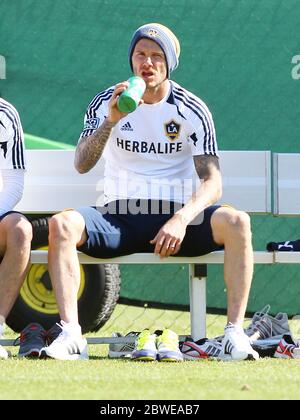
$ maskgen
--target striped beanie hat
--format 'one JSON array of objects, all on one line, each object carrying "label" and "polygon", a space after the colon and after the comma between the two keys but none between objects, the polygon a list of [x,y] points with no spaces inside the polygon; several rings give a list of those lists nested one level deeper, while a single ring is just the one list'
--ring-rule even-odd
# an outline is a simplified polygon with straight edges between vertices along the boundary
[{"label": "striped beanie hat", "polygon": [[180,45],[178,40],[171,30],[164,26],[158,23],[149,23],[151,24],[146,24],[138,28],[133,35],[129,48],[129,61],[132,70],[132,55],[136,44],[140,39],[145,38],[149,39],[157,43],[162,49],[165,55],[167,64],[167,76],[169,77],[171,72],[177,68],[179,61],[180,49]]}]

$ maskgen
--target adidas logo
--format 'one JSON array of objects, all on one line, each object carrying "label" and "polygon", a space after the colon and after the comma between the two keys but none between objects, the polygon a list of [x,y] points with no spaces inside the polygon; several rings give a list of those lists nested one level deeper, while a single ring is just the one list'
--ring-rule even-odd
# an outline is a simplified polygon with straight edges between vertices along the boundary
[{"label": "adidas logo", "polygon": [[132,128],[130,123],[128,122],[121,127],[121,131],[133,131],[133,128]]}]

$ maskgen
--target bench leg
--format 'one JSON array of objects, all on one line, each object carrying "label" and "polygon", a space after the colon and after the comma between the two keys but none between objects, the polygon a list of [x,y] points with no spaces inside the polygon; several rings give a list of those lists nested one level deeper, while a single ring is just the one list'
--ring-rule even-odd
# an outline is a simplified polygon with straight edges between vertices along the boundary
[{"label": "bench leg", "polygon": [[206,265],[194,264],[189,264],[189,285],[190,307],[191,331],[191,335],[194,341],[196,341],[202,338],[206,337],[206,289],[207,267]]},{"label": "bench leg", "polygon": [[15,340],[16,339],[0,339],[0,345],[3,346],[14,346]]}]

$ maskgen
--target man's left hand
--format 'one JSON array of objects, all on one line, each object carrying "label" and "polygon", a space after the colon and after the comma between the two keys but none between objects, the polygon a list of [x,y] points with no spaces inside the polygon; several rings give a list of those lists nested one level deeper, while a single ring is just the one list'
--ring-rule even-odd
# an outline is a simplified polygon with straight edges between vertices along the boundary
[{"label": "man's left hand", "polygon": [[187,224],[181,216],[176,213],[168,222],[164,224],[153,240],[150,241],[151,244],[155,245],[154,253],[158,255],[162,258],[177,254],[181,246],[183,240],[185,236]]}]

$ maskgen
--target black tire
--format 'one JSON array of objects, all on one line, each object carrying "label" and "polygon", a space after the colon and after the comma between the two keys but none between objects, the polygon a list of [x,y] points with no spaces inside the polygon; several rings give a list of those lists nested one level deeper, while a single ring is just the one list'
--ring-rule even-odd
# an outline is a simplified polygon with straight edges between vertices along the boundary
[{"label": "black tire", "polygon": [[[121,281],[119,268],[117,264],[105,264],[101,265],[81,265],[86,272],[89,271],[91,286],[84,288],[82,297],[78,300],[79,320],[84,332],[91,332],[98,331],[109,319],[116,305],[119,298],[120,286]],[[90,271],[92,267],[97,270],[97,274]],[[98,283],[97,287],[94,283]]]},{"label": "black tire", "polygon": [[[31,220],[31,223],[33,231],[33,235],[31,247],[33,249],[35,249],[46,246],[48,245],[48,241],[49,229],[48,224],[50,217],[46,216]],[[29,219],[30,221],[30,216]]]},{"label": "black tire", "polygon": [[[120,283],[120,278],[118,266],[106,264],[104,265],[82,265],[81,294],[78,301],[79,318],[83,333],[91,331],[98,331],[106,322],[110,317],[117,303],[119,297]],[[38,264],[34,264],[29,271],[21,291],[6,321],[7,325],[16,332],[20,332],[25,326],[32,322],[38,322],[46,329],[51,328],[54,324],[60,320],[46,265]],[[43,273],[40,279],[36,274],[40,269]],[[40,293],[41,290],[45,292]]]},{"label": "black tire", "polygon": [[[107,321],[110,317],[118,301],[121,281],[118,265],[114,264],[92,264],[90,265],[81,265],[81,282],[78,301],[79,320],[82,328],[83,333],[94,331],[98,331]],[[30,268],[20,293],[7,319],[7,325],[16,332],[20,332],[25,326],[32,322],[38,322],[46,329],[51,328],[55,323],[59,321],[59,315],[46,264],[33,264]],[[32,244],[33,249],[46,245],[48,236],[48,218],[44,218],[32,221],[34,232],[34,236]]]}]

